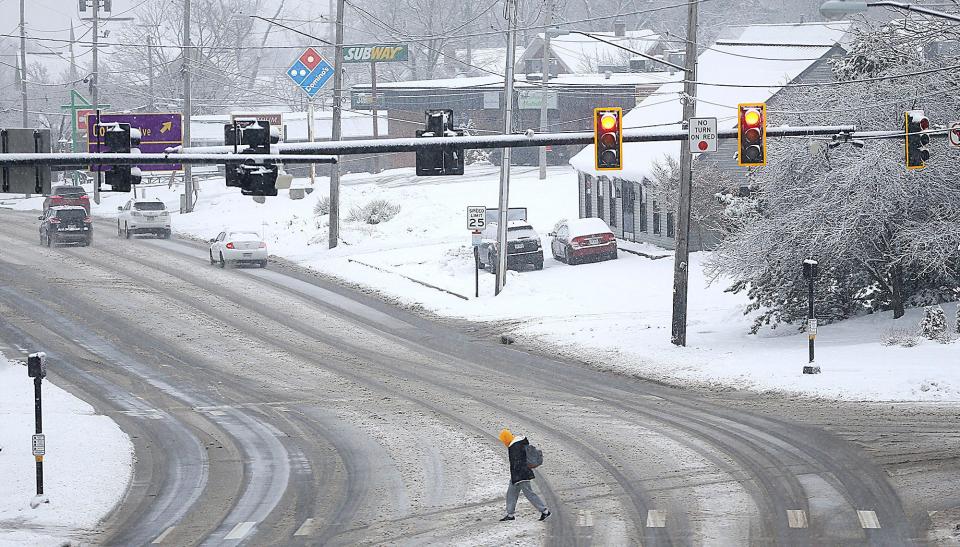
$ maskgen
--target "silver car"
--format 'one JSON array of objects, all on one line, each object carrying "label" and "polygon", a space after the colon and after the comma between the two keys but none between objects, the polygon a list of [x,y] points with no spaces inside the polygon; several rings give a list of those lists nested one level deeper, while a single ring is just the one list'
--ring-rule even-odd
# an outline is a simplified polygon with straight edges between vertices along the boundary
[{"label": "silver car", "polygon": [[223,231],[214,239],[210,240],[209,258],[211,265],[218,264],[223,269],[228,263],[233,265],[248,264],[255,264],[264,269],[267,265],[267,259],[268,253],[266,244],[257,232],[251,231],[238,231]]}]

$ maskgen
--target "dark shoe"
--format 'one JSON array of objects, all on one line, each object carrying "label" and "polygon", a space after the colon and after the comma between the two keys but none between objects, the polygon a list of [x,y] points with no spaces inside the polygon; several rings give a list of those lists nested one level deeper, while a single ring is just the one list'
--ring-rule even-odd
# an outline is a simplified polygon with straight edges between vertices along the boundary
[{"label": "dark shoe", "polygon": [[542,521],[546,520],[551,514],[552,513],[548,510],[541,513],[539,520]]},{"label": "dark shoe", "polygon": [[515,520],[515,516],[514,516],[507,515],[500,519],[501,523],[503,521],[511,521]]}]

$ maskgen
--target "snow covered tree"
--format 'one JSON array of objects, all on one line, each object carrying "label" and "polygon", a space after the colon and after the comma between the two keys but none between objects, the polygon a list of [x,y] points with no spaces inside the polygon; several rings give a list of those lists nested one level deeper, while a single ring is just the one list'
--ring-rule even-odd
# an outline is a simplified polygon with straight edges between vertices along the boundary
[{"label": "snow covered tree", "polygon": [[924,316],[919,326],[918,334],[921,336],[930,340],[942,340],[946,335],[947,329],[946,316],[942,307],[938,305],[936,306],[927,306],[924,310]]},{"label": "snow covered tree", "polygon": [[[747,291],[752,301],[749,312],[762,311],[758,322],[792,322],[805,317],[805,282],[801,275],[801,262],[808,257],[820,261],[821,277],[817,282],[818,318],[825,322],[872,310],[893,310],[895,319],[903,316],[905,307],[919,297],[933,303],[957,298],[954,290],[960,283],[958,247],[960,243],[960,188],[955,179],[957,152],[933,145],[933,156],[923,171],[907,171],[903,164],[903,142],[899,139],[871,139],[858,148],[847,145],[832,150],[821,142],[802,139],[781,139],[770,144],[768,166],[755,171],[757,210],[736,233],[726,239],[710,261],[709,272],[734,278],[733,291]],[[960,107],[960,102],[950,90],[960,84],[960,76],[945,68],[957,63],[956,58],[910,55],[908,64],[893,55],[877,59],[837,62],[836,73],[842,84],[785,89],[778,97],[777,107],[770,110],[771,125],[853,123],[865,129],[900,129],[904,109],[924,108],[930,120],[952,120]],[[858,35],[852,47],[855,56],[888,37],[883,28]],[[924,51],[920,34],[898,39],[896,51]],[[913,74],[927,69],[940,71],[919,75]]]}]

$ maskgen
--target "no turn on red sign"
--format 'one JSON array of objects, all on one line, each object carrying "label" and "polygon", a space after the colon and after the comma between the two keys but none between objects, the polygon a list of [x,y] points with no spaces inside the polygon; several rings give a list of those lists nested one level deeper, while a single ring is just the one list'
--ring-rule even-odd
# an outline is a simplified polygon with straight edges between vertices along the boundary
[{"label": "no turn on red sign", "polygon": [[718,145],[717,118],[690,118],[688,127],[691,153],[699,153],[716,152]]}]

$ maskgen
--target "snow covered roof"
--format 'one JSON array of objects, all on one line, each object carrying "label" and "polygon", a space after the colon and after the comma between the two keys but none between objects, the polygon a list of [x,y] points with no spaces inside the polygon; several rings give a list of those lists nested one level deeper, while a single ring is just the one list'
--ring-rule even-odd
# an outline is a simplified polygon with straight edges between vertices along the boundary
[{"label": "snow covered roof", "polygon": [[831,47],[836,44],[843,44],[847,42],[851,28],[851,23],[847,21],[839,22],[821,22],[786,24],[760,24],[745,26],[727,26],[717,39],[717,43],[732,43],[770,45],[815,45]]},{"label": "snow covered roof", "polygon": [[[200,142],[217,142],[222,143],[224,138],[224,124],[230,123],[230,114],[194,115],[191,124],[191,139]],[[344,138],[359,138],[372,137],[373,132],[372,116],[368,113],[342,111],[342,134]],[[287,131],[286,138],[288,142],[307,141],[307,116],[305,112],[283,112],[283,123]],[[318,140],[329,140],[332,134],[332,111],[317,111],[314,116],[315,122],[315,135]],[[379,112],[378,118],[379,124],[379,133],[385,136],[388,132],[388,122],[385,112]]]},{"label": "snow covered roof", "polygon": [[[631,54],[614,46],[580,34],[570,34],[550,38],[551,55],[567,72],[574,73],[596,72],[598,64],[623,64],[618,62]],[[651,53],[661,41],[661,36],[653,31],[642,29],[643,30],[627,31],[624,36],[617,36],[612,32],[590,32],[590,34],[644,53]],[[518,57],[518,63],[522,63],[530,58],[538,59],[542,57],[543,34],[540,33],[526,50],[523,56]]]},{"label": "snow covered roof", "polygon": [[[631,72],[627,73],[595,74],[561,74],[548,80],[551,85],[615,86],[620,85],[655,85],[683,79],[680,73],[671,74],[667,72]],[[459,89],[478,88],[503,89],[504,78],[496,75],[432,80],[419,80],[398,82],[378,83],[378,89]],[[532,87],[540,87],[540,80],[527,80],[524,74],[516,74],[515,87],[519,88]],[[370,84],[356,84],[351,89],[369,91]]]},{"label": "snow covered roof", "polygon": [[[737,27],[744,30],[737,36],[772,38],[778,34],[777,28],[783,29],[782,38],[777,45],[754,45],[717,42],[698,56],[696,117],[717,117],[720,128],[736,126],[736,104],[744,102],[766,102],[782,89],[782,85],[792,81],[824,56],[846,35],[852,24],[832,22],[800,25],[757,25],[762,31],[754,31],[752,27]],[[666,83],[624,116],[624,129],[654,126],[665,129],[680,129],[682,117],[682,82]],[[639,181],[650,177],[653,162],[667,156],[678,157],[680,149],[679,141],[626,143],[623,147],[624,169],[613,176]],[[578,170],[592,175],[607,174],[595,172],[593,145],[589,145],[569,161]],[[825,42],[821,45],[791,45],[787,38],[801,40],[810,30],[810,36],[830,36],[838,41],[833,43]],[[813,29],[817,25],[829,27],[830,33]],[[745,85],[760,85],[771,84],[771,87],[739,87]],[[727,84],[729,87],[706,84]]]},{"label": "snow covered roof", "polygon": [[[504,74],[506,66],[506,47],[498,48],[475,48],[470,51],[471,56],[469,61],[467,61],[467,49],[458,49],[455,53],[456,59],[468,62],[471,66],[465,66],[456,62],[450,62],[453,66],[461,70],[469,70],[476,68],[485,70],[499,74]],[[517,45],[515,54],[515,58],[520,59],[525,52],[525,48]]]}]

